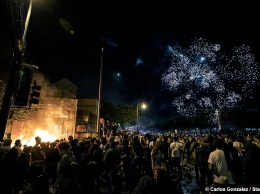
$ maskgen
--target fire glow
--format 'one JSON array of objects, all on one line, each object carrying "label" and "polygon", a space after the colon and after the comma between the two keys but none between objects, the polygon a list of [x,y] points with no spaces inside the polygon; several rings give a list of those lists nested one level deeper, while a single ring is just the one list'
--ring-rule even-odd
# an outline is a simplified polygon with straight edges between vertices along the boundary
[{"label": "fire glow", "polygon": [[24,146],[25,145],[30,146],[34,146],[35,144],[35,137],[39,136],[40,137],[41,137],[42,142],[52,142],[58,139],[60,139],[46,130],[45,130],[38,128],[37,128],[34,135],[30,137],[29,138],[25,136],[22,133],[18,138],[19,140],[20,138]]},{"label": "fire glow", "polygon": [[77,103],[77,99],[54,98],[48,97],[44,97],[41,106],[38,107],[37,111],[30,112],[27,117],[23,117],[23,119],[16,118],[16,119],[13,118],[12,124],[5,133],[10,133],[13,143],[16,139],[20,139],[23,145],[31,146],[35,145],[35,137],[39,136],[43,142],[52,142],[58,139],[58,140],[63,139],[67,139],[69,135],[74,135],[75,129],[76,117]]}]

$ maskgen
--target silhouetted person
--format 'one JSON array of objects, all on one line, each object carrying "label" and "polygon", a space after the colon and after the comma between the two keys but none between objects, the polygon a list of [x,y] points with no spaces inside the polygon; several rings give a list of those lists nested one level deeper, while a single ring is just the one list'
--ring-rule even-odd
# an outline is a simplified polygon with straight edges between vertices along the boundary
[{"label": "silhouetted person", "polygon": [[18,152],[19,151],[15,148],[11,148],[4,156],[1,162],[0,163],[0,174],[1,172],[0,181],[0,188],[1,194],[10,194],[15,193],[13,194],[18,194],[19,188],[19,179],[20,181],[19,172]]},{"label": "silhouetted person", "polygon": [[44,160],[44,156],[45,158],[44,154],[46,153],[43,153],[40,146],[41,144],[41,139],[38,135],[36,138],[35,136],[35,145],[32,147],[31,152],[31,162],[35,160],[36,160],[36,158],[43,160]]},{"label": "silhouetted person", "polygon": [[61,156],[61,160],[59,161],[57,169],[57,173],[56,186],[59,192],[59,194],[68,194],[71,192],[72,186],[72,181],[73,175],[71,163],[76,162],[76,159],[74,155],[70,150],[71,147],[69,143],[64,141],[65,142],[61,142],[58,146],[59,152]]},{"label": "silhouetted person", "polygon": [[32,186],[33,190],[31,194],[48,194],[50,193],[49,186],[49,176],[45,169],[43,165],[43,161],[41,160],[36,160],[38,159],[34,160],[29,168],[29,170],[26,179]]},{"label": "silhouetted person", "polygon": [[0,160],[3,159],[4,154],[8,152],[9,152],[10,148],[11,150],[11,146],[12,140],[9,138],[7,138],[7,140],[6,138],[0,147]]},{"label": "silhouetted person", "polygon": [[55,184],[57,173],[56,175],[58,163],[60,161],[61,157],[59,153],[58,147],[57,149],[56,147],[57,143],[55,142],[51,142],[50,144],[50,148],[48,152],[46,153],[46,157],[44,161],[44,165],[46,168],[46,172],[48,173],[51,180],[50,179],[50,184],[54,185],[54,182]]},{"label": "silhouetted person", "polygon": [[74,139],[70,141],[71,149],[70,149],[73,153],[75,157],[77,162],[78,162],[80,161],[80,157],[83,152],[83,151],[79,146],[79,141],[78,139]]},{"label": "silhouetted person", "polygon": [[196,149],[196,161],[198,166],[199,174],[200,174],[199,179],[200,192],[203,193],[205,192],[205,185],[206,179],[207,177],[208,185],[209,187],[212,183],[213,185],[213,173],[208,167],[208,159],[211,152],[211,149],[210,144],[207,138],[203,137],[204,138],[201,138],[200,142],[197,148]]},{"label": "silhouetted person", "polygon": [[251,186],[255,186],[260,187],[260,164],[259,166],[260,160],[260,149],[256,144],[252,143],[253,139],[251,136],[247,136],[246,139],[246,141],[243,146],[244,148],[246,160],[245,173],[246,173],[247,183],[248,184]]},{"label": "silhouetted person", "polygon": [[108,194],[112,194],[114,191],[114,181],[116,177],[117,173],[117,168],[121,161],[120,151],[116,148],[116,144],[117,143],[113,142],[111,144],[110,142],[110,147],[106,152],[103,159],[106,169],[108,173]]},{"label": "silhouetted person", "polygon": [[19,156],[22,152],[22,149],[21,148],[22,144],[20,139],[19,139],[15,140],[15,142],[13,148],[19,149],[18,150],[18,151]]}]

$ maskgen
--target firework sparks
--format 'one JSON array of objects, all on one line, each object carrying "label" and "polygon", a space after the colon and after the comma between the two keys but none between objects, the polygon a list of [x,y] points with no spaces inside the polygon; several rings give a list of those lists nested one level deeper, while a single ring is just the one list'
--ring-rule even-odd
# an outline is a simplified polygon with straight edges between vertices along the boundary
[{"label": "firework sparks", "polygon": [[175,97],[172,103],[177,109],[178,113],[187,117],[194,116],[202,110],[213,110],[226,107],[231,108],[237,106],[242,100],[252,96],[252,86],[258,84],[259,70],[258,65],[255,61],[255,58],[251,51],[250,47],[244,45],[234,48],[234,53],[230,55],[225,54],[220,52],[221,48],[219,44],[212,44],[201,38],[196,38],[188,49],[184,49],[179,46],[175,47],[170,47],[171,49],[167,49],[167,53],[171,52],[171,65],[167,71],[163,74],[161,79],[163,84],[170,90],[174,92]]}]

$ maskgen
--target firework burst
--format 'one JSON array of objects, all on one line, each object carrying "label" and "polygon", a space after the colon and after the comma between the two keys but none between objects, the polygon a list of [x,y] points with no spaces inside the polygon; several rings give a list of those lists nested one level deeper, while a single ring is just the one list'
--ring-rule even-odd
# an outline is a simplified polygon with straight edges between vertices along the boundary
[{"label": "firework burst", "polygon": [[228,55],[221,52],[221,48],[219,44],[212,44],[201,38],[196,38],[188,49],[184,49],[179,46],[173,47],[171,50],[171,64],[168,70],[163,74],[161,79],[163,84],[170,90],[173,92],[175,97],[172,103],[177,109],[178,113],[185,116],[190,117],[194,116],[203,110],[214,110],[222,108],[231,108],[235,107],[244,99],[250,98],[253,95],[252,86],[258,84],[259,70],[258,64],[255,62],[255,58],[251,51],[250,47],[243,45],[239,47],[235,47],[232,54]]}]

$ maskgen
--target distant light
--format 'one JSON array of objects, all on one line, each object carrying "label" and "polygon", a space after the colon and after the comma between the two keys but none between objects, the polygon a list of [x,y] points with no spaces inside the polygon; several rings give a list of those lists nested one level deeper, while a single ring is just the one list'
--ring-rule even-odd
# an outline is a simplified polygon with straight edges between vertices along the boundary
[{"label": "distant light", "polygon": [[136,61],[136,65],[139,65],[144,63],[142,59],[141,58],[137,58]]},{"label": "distant light", "polygon": [[121,76],[121,73],[115,73],[113,76],[114,79],[119,80]]},{"label": "distant light", "polygon": [[74,28],[71,23],[67,20],[63,18],[59,18],[59,23],[64,31],[69,34],[72,35],[75,33]]},{"label": "distant light", "polygon": [[147,106],[144,102],[141,107],[143,108],[141,109],[146,109]]},{"label": "distant light", "polygon": [[202,57],[200,59],[202,63],[205,59],[205,57]]}]

